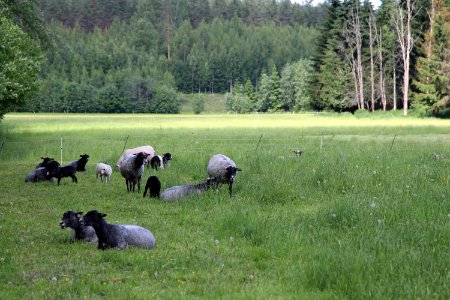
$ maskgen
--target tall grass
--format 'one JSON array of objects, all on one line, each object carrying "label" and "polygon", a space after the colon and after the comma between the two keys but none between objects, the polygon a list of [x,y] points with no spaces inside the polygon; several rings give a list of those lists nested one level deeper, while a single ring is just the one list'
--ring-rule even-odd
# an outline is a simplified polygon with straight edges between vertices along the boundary
[{"label": "tall grass", "polygon": [[[1,139],[5,142],[0,154],[0,298],[162,298],[236,298],[246,299],[277,298],[301,298],[448,299],[450,295],[449,275],[450,205],[450,121],[407,118],[361,119],[352,116],[290,115],[193,115],[173,116],[145,115],[83,115],[9,114],[0,125]],[[202,181],[206,176],[207,161],[212,154],[223,153],[231,157],[243,171],[239,173],[231,200],[225,188],[176,203],[168,203],[142,198],[142,193],[127,193],[124,181],[116,171],[109,186],[95,182],[94,164],[102,160],[114,166],[124,146],[130,147],[151,144],[159,153],[170,152],[175,156],[169,168],[158,172],[147,169],[144,178],[157,174],[164,187]],[[151,250],[136,249],[101,251],[91,244],[69,243],[66,231],[60,230],[58,224],[63,212],[70,209],[87,212],[93,208],[106,213],[108,222],[137,224],[149,228],[157,238],[157,247]],[[48,183],[24,184],[24,175],[33,169],[42,155],[60,159],[61,137],[63,141],[63,162],[73,159],[86,152],[91,156],[85,173],[78,173],[78,185],[63,179],[61,186]],[[297,148],[305,153],[300,157],[293,155]]]}]

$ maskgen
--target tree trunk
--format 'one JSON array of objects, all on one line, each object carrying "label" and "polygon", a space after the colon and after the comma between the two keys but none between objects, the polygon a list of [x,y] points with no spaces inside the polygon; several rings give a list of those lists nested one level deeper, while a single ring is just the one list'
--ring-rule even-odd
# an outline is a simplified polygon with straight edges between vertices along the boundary
[{"label": "tree trunk", "polygon": [[372,34],[372,27],[374,24],[373,13],[371,10],[368,23],[369,27],[369,40],[370,60],[370,70],[371,90],[371,106],[370,110],[373,112],[375,109],[375,88],[374,69],[373,48],[374,40]]}]

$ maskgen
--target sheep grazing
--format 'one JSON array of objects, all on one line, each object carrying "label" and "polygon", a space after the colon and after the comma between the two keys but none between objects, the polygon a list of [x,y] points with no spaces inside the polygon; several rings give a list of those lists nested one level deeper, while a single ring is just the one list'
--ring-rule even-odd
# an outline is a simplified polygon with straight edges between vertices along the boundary
[{"label": "sheep grazing", "polygon": [[172,156],[170,153],[166,153],[162,156],[156,155],[151,158],[150,163],[151,167],[156,170],[158,170],[158,168],[163,168],[167,167],[168,163],[168,161],[172,160]]},{"label": "sheep grazing", "polygon": [[159,198],[160,194],[161,184],[159,180],[156,176],[150,176],[147,180],[143,196],[145,198],[147,191],[149,191],[150,197]]},{"label": "sheep grazing", "polygon": [[199,184],[189,184],[181,186],[175,186],[167,189],[162,192],[159,198],[164,201],[172,201],[179,200],[186,197],[193,195],[200,195],[209,189],[211,185],[212,181],[208,179],[203,182]]},{"label": "sheep grazing", "polygon": [[97,164],[96,165],[96,181],[98,181],[98,177],[100,176],[102,182],[103,182],[103,178],[105,178],[105,183],[109,183],[108,182],[112,173],[112,168],[110,165],[103,163],[99,163]]},{"label": "sheep grazing", "polygon": [[141,153],[126,156],[119,169],[122,176],[125,178],[128,192],[131,192],[131,189],[134,193],[136,183],[138,186],[138,192],[140,192],[140,186],[141,178],[144,172],[144,162],[148,155],[148,154],[144,152],[139,152]]},{"label": "sheep grazing", "polygon": [[94,229],[98,238],[98,249],[107,250],[105,249],[116,248],[122,250],[129,246],[135,246],[150,249],[155,246],[155,239],[152,233],[148,230],[142,227],[134,225],[114,224],[108,224],[105,220],[106,215],[95,210],[87,212],[82,219],[82,223],[86,226],[92,226]]},{"label": "sheep grazing", "polygon": [[150,160],[154,155],[155,157],[155,153],[154,148],[148,145],[146,146],[142,146],[130,149],[126,149],[118,160],[116,165],[119,170],[120,168],[120,167],[127,156],[131,154],[137,154],[141,152],[147,153],[148,154],[148,158],[145,159],[145,163],[147,166],[150,162]]},{"label": "sheep grazing", "polygon": [[66,165],[64,166],[70,166],[68,165],[75,167],[75,170],[79,172],[83,172],[87,170],[86,169],[85,167],[88,161],[89,155],[85,154],[81,155],[80,154],[80,159],[71,161]]},{"label": "sheep grazing", "polygon": [[40,163],[44,166],[37,168],[33,171],[27,174],[25,178],[25,182],[29,182],[48,181],[53,182],[54,180],[55,174],[55,170],[59,167],[59,163],[53,160],[49,160],[44,163]]},{"label": "sheep grazing", "polygon": [[230,197],[232,196],[232,186],[235,180],[238,171],[243,171],[237,167],[233,160],[222,154],[217,154],[212,156],[208,163],[207,170],[208,175],[213,182],[216,187],[217,187],[222,183],[228,184]]},{"label": "sheep grazing", "polygon": [[63,214],[60,224],[61,229],[64,229],[68,227],[72,229],[71,232],[71,240],[75,239],[80,240],[86,242],[94,243],[98,242],[98,239],[94,229],[92,226],[82,226],[82,212],[75,213],[71,209]]}]

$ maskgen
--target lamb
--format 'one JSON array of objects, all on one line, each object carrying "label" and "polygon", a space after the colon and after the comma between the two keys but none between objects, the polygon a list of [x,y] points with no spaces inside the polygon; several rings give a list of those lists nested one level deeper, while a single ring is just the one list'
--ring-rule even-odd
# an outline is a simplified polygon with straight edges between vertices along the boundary
[{"label": "lamb", "polygon": [[75,213],[71,209],[63,214],[60,224],[61,229],[64,229],[68,227],[72,229],[71,232],[71,240],[75,239],[80,240],[85,242],[94,243],[98,242],[98,239],[94,229],[92,226],[82,226],[82,212]]},{"label": "lamb", "polygon": [[88,161],[89,155],[85,154],[81,155],[80,154],[80,159],[71,161],[71,162],[64,166],[70,166],[68,165],[75,167],[76,171],[82,172],[86,171],[86,169],[85,167]]},{"label": "lamb", "polygon": [[55,170],[59,167],[59,163],[56,161],[52,160],[48,160],[45,164],[42,163],[44,166],[36,168],[35,170],[27,174],[25,178],[25,182],[49,181],[53,183],[55,175]]},{"label": "lamb", "polygon": [[144,162],[148,155],[147,153],[143,152],[139,152],[138,154],[134,155],[135,154],[126,156],[119,169],[122,176],[125,178],[128,192],[131,192],[132,189],[134,193],[136,182],[138,186],[138,192],[140,192],[140,186],[141,178],[144,172]]},{"label": "lamb", "polygon": [[112,168],[110,165],[103,163],[99,163],[97,164],[96,165],[96,181],[98,181],[98,177],[100,176],[102,182],[103,182],[103,178],[105,178],[105,183],[109,183],[108,182],[112,173]]},{"label": "lamb", "polygon": [[98,238],[98,249],[107,250],[105,249],[116,248],[122,250],[129,246],[135,246],[150,249],[155,246],[155,239],[152,233],[148,230],[142,227],[134,225],[114,224],[109,224],[103,219],[108,215],[98,212],[97,210],[93,210],[86,213],[82,219],[82,223],[86,226],[92,226],[94,229]]},{"label": "lamb", "polygon": [[235,180],[238,171],[243,171],[237,167],[233,160],[222,154],[217,154],[212,156],[208,163],[207,170],[208,175],[214,183],[215,187],[217,187],[222,183],[228,184],[230,197],[232,196],[232,186]]},{"label": "lamb", "polygon": [[55,170],[53,174],[58,180],[58,187],[60,184],[60,182],[62,178],[67,177],[71,177],[73,182],[77,183],[78,181],[76,175],[75,177],[76,169],[73,165],[65,165],[67,166],[60,167],[58,166]]},{"label": "lamb", "polygon": [[145,163],[147,166],[150,162],[150,160],[155,154],[154,148],[148,145],[146,146],[142,146],[130,149],[126,149],[118,160],[116,165],[119,170],[120,168],[120,167],[127,156],[131,154],[138,154],[139,152],[143,152],[148,154],[148,158],[145,159]]},{"label": "lamb", "polygon": [[167,189],[162,192],[159,198],[164,201],[172,201],[179,200],[188,196],[193,195],[200,195],[209,189],[211,185],[212,181],[208,179],[203,182],[199,184],[189,184],[181,186],[175,186]]},{"label": "lamb", "polygon": [[147,181],[146,183],[145,190],[143,195],[144,199],[148,190],[150,193],[150,197],[159,198],[160,194],[161,184],[159,180],[156,176],[150,176]]},{"label": "lamb", "polygon": [[45,166],[49,163],[47,162],[54,161],[54,158],[46,157],[41,157],[41,158],[43,161],[36,166],[36,169],[42,167],[47,167]]},{"label": "lamb", "polygon": [[153,156],[150,161],[151,167],[156,170],[158,170],[158,168],[163,168],[167,167],[169,159],[170,160],[172,160],[172,155],[169,153],[165,153],[162,157],[158,155]]}]

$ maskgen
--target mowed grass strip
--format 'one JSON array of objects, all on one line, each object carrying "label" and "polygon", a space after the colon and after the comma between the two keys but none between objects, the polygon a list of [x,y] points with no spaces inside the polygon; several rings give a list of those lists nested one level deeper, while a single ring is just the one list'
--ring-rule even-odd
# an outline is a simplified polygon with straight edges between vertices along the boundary
[{"label": "mowed grass strip", "polygon": [[[448,299],[450,295],[449,275],[450,205],[450,121],[408,118],[362,119],[352,116],[298,114],[294,115],[204,115],[197,116],[124,115],[8,114],[0,125],[2,148],[0,155],[0,298],[149,298],[231,298],[235,299],[300,298]],[[86,212],[93,209],[106,213],[108,222],[134,224],[149,228],[156,237],[157,247],[151,250],[136,249],[101,251],[94,244],[69,243],[67,230],[61,230],[58,224],[63,212],[69,209]],[[226,188],[174,203],[163,203],[158,200],[142,197],[144,183],[150,175],[157,175],[165,188],[175,185],[200,182],[206,178],[206,166],[211,154],[223,153],[232,158],[243,171],[239,173],[230,199]],[[146,169],[140,193],[127,193],[124,179],[114,170],[109,186],[95,181],[95,163],[104,161],[114,166],[123,148],[151,144],[158,153],[172,152],[174,158],[169,168],[158,171]],[[24,184],[25,173],[31,172],[42,156],[50,156],[60,160],[61,138],[63,143],[63,163],[86,153],[90,155],[86,173],[77,173],[79,184],[74,184],[66,177],[60,186],[48,183]],[[305,151],[299,158],[292,151],[297,149]]]}]

